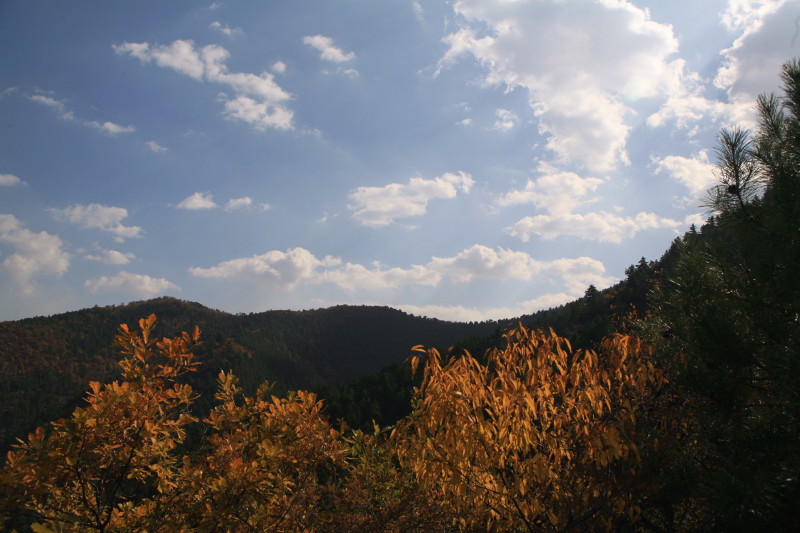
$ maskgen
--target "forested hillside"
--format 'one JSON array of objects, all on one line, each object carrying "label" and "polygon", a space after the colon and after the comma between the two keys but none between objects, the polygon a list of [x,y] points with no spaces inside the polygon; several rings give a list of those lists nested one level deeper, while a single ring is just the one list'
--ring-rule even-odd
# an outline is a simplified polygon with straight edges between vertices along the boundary
[{"label": "forested hillside", "polygon": [[80,403],[89,380],[106,382],[120,375],[118,350],[113,346],[113,334],[121,323],[135,324],[143,315],[156,314],[161,324],[158,335],[173,336],[196,325],[204,331],[203,344],[197,347],[198,358],[204,363],[199,372],[191,377],[193,386],[206,394],[205,408],[212,398],[217,371],[231,370],[241,377],[243,389],[251,393],[265,380],[273,382],[279,391],[342,383],[379,370],[389,364],[404,361],[412,346],[419,343],[446,348],[469,336],[493,334],[498,323],[455,323],[413,316],[387,307],[343,306],[311,311],[279,311],[234,315],[213,310],[198,304],[170,298],[162,298],[126,305],[88,309],[55,316],[0,323],[0,395],[4,400],[0,405],[0,448],[5,449],[17,437],[23,436],[37,425],[64,416]]},{"label": "forested hillside", "polygon": [[[796,532],[800,497],[800,151],[800,63],[792,61],[783,66],[784,95],[758,98],[759,130],[724,130],[719,134],[717,184],[708,194],[709,222],[677,239],[659,261],[634,264],[621,284],[601,292],[590,286],[582,300],[522,319],[527,323],[496,332],[497,324],[456,325],[410,317],[389,309],[347,308],[293,314],[272,322],[263,315],[233,317],[175,300],[160,300],[175,312],[160,317],[167,327],[157,331],[153,314],[119,330],[120,379],[107,384],[91,381],[84,403],[69,417],[39,429],[9,453],[0,480],[4,516],[16,527],[36,522],[37,531],[507,531]],[[402,367],[391,367],[343,387],[323,387],[331,406],[309,391],[285,392],[307,368],[311,385],[356,377],[350,362],[375,369],[408,353],[376,358],[372,351],[406,339],[390,329],[399,319],[415,337],[407,368],[418,380],[394,381]],[[279,389],[266,384],[251,392],[241,385],[254,375],[237,375],[218,363],[241,363],[242,372],[254,374],[262,362],[254,349],[267,345],[266,375],[286,380]],[[68,318],[45,319],[59,358],[69,361]],[[374,414],[392,425],[354,431],[329,420],[337,408],[345,418],[364,420]],[[221,330],[209,332],[206,345],[199,329],[183,326],[193,320],[212,330],[221,314]],[[410,399],[408,414],[384,410],[405,398]],[[209,391],[203,372],[216,375],[216,393]],[[270,333],[253,338],[233,336],[234,331]],[[579,344],[542,325],[565,329]],[[28,350],[13,361],[25,369]],[[90,348],[78,360],[88,369]],[[443,337],[426,343],[424,337],[438,332]],[[144,311],[147,302],[123,312]],[[457,337],[444,343],[444,331]],[[173,335],[176,324],[187,331]]]}]

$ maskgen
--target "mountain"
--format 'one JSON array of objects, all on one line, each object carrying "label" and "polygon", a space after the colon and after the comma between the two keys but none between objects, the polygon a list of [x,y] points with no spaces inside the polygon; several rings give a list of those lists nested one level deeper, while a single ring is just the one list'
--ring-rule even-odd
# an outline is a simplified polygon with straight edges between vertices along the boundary
[{"label": "mountain", "polygon": [[315,389],[328,402],[331,418],[342,418],[355,427],[366,427],[374,419],[386,425],[406,414],[413,384],[407,368],[402,364],[415,344],[436,347],[444,351],[453,346],[480,355],[488,348],[502,344],[501,332],[508,324],[519,322],[538,329],[552,327],[578,346],[590,346],[619,326],[630,309],[646,310],[646,290],[658,273],[660,263],[643,260],[627,269],[628,278],[601,292],[590,286],[584,297],[567,304],[511,320],[461,323],[414,316],[389,307],[341,305],[325,309],[234,314],[211,309],[202,304],[165,297],[116,306],[96,307],[52,316],[0,322],[0,446],[0,451],[37,426],[64,416],[81,403],[89,381],[109,382],[119,375],[118,361],[120,356],[113,343],[117,328],[124,323],[134,328],[140,318],[155,314],[159,321],[156,333],[167,338],[199,326],[203,333],[197,356],[203,365],[189,380],[203,397],[197,407],[202,411],[213,398],[216,376],[220,370],[233,370],[249,393],[265,381],[272,382],[277,393],[293,389]]},{"label": "mountain", "polygon": [[120,306],[97,307],[63,314],[0,323],[0,438],[0,447],[5,448],[18,437],[37,426],[66,415],[81,402],[89,380],[107,382],[119,376],[118,360],[120,356],[113,344],[115,332],[122,322],[134,328],[139,318],[155,314],[159,321],[156,331],[159,336],[170,337],[199,326],[203,332],[203,343],[196,352],[201,368],[191,379],[193,386],[210,402],[213,398],[216,376],[220,370],[231,370],[238,375],[245,389],[251,392],[265,380],[275,383],[277,392],[340,384],[377,371],[392,363],[402,362],[416,343],[446,348],[465,338],[491,335],[501,326],[498,322],[456,323],[414,316],[388,307],[362,306],[343,306],[307,311],[274,311],[235,315],[207,308],[197,303],[170,298],[159,298]]}]

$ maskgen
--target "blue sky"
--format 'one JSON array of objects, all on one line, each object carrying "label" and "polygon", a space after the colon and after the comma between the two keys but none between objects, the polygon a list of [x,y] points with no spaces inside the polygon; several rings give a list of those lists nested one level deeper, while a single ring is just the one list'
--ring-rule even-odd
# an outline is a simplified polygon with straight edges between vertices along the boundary
[{"label": "blue sky", "polygon": [[800,52],[800,2],[776,0],[637,1],[609,0],[427,0],[252,2],[6,0],[0,4],[0,314],[0,321],[169,295],[232,312],[318,308],[342,303],[390,305],[416,314],[455,320],[505,319],[581,297],[589,283],[602,288],[617,282],[638,258],[657,259],[675,237],[703,219],[702,198],[713,177],[715,137],[723,126],[754,124],[753,101],[759,93],[778,90],[778,66]]}]

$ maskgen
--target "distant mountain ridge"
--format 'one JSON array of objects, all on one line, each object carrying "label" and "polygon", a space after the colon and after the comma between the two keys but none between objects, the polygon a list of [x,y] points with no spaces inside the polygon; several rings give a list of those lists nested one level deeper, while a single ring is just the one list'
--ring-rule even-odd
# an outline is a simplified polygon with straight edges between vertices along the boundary
[{"label": "distant mountain ridge", "polygon": [[468,337],[491,335],[502,325],[498,322],[458,323],[414,316],[389,307],[341,305],[325,309],[302,311],[273,311],[245,314],[232,314],[211,309],[198,303],[163,297],[119,306],[97,307],[45,317],[0,322],[0,434],[0,447],[5,448],[15,439],[36,426],[65,415],[80,402],[90,380],[107,382],[119,376],[117,361],[121,358],[112,343],[117,329],[123,322],[134,328],[139,318],[153,314],[158,317],[157,336],[170,337],[198,325],[203,332],[203,344],[196,350],[201,370],[192,377],[192,385],[207,398],[213,398],[216,374],[221,370],[233,370],[247,390],[253,390],[265,380],[275,383],[278,390],[310,388],[347,382],[405,359],[416,344],[446,348]]}]

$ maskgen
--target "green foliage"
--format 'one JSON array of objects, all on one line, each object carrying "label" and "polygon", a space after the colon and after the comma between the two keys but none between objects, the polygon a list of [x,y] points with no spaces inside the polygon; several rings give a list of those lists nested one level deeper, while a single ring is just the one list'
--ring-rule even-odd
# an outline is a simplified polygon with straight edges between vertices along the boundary
[{"label": "green foliage", "polygon": [[800,315],[800,227],[797,222],[800,211],[800,65],[794,60],[783,67],[784,95],[761,96],[758,101],[760,124],[754,135],[739,129],[722,132],[719,138],[717,184],[709,193],[707,204],[715,214],[699,233],[690,233],[675,244],[669,274],[654,295],[652,317],[643,323],[644,330],[665,360],[682,353],[685,363],[674,379],[690,400],[697,420],[701,451],[694,461],[687,461],[693,482],[686,492],[703,495],[704,516],[697,529],[790,531],[796,529],[796,502],[800,493]]}]

